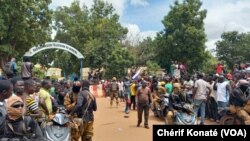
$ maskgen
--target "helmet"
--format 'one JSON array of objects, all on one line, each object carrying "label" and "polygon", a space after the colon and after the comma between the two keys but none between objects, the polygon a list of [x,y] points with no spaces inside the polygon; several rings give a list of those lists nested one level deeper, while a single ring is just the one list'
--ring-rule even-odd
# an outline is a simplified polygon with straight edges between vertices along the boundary
[{"label": "helmet", "polygon": [[116,81],[116,77],[113,77],[112,80],[115,81]]}]

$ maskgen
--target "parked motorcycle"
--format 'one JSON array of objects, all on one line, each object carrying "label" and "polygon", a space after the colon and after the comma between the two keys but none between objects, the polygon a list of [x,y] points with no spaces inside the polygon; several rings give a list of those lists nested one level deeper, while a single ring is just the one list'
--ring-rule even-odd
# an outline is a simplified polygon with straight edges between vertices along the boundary
[{"label": "parked motorcycle", "polygon": [[165,124],[167,124],[167,120],[166,117],[168,110],[169,99],[168,95],[164,95],[163,97],[162,95],[158,101],[158,104],[156,108],[156,109],[153,110],[155,118],[156,117],[158,117],[164,120]]},{"label": "parked motorcycle", "polygon": [[221,117],[220,120],[220,125],[243,125],[245,124],[243,120],[236,115],[235,113],[231,113],[229,109],[229,107],[225,107],[227,108],[219,109],[218,112]]},{"label": "parked motorcycle", "polygon": [[175,104],[174,106],[176,110],[174,114],[175,115],[175,119],[174,124],[177,125],[197,125],[198,123],[197,118],[193,110],[193,106],[190,104],[186,103],[183,103],[179,104]]},{"label": "parked motorcycle", "polygon": [[46,125],[44,129],[44,135],[46,139],[46,140],[51,141],[71,141],[71,128],[70,124],[71,120],[66,116],[66,109],[63,107],[59,107],[57,112],[52,120],[52,123]]}]

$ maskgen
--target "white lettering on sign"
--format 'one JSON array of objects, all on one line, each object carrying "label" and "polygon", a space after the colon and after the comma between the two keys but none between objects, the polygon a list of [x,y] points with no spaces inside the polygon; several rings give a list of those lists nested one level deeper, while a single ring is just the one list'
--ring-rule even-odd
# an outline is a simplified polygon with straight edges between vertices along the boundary
[{"label": "white lettering on sign", "polygon": [[74,55],[79,59],[83,59],[84,58],[82,54],[77,50],[71,46],[68,45],[63,43],[55,42],[48,42],[43,45],[33,47],[27,52],[26,52],[24,56],[32,56],[41,51],[49,49],[61,49],[69,52]]}]

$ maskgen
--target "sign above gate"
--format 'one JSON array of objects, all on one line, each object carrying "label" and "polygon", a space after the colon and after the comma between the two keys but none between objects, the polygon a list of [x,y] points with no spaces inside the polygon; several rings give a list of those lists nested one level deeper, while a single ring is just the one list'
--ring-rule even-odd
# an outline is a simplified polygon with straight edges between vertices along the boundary
[{"label": "sign above gate", "polygon": [[83,59],[84,58],[83,56],[78,50],[71,46],[63,43],[55,42],[46,42],[48,43],[43,44],[45,45],[37,46],[30,48],[28,52],[26,52],[24,56],[30,56],[30,57],[41,51],[49,49],[59,49],[67,51],[74,55],[79,59]]}]

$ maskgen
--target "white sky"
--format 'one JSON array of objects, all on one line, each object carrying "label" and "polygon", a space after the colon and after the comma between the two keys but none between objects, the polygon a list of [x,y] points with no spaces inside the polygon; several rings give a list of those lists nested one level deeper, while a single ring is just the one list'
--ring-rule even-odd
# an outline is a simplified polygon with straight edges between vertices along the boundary
[{"label": "white sky", "polygon": [[[215,47],[214,43],[219,40],[222,33],[226,31],[238,30],[240,32],[250,32],[250,19],[249,21],[250,13],[250,0],[202,0],[203,4],[202,8],[208,10],[207,16],[205,20],[205,29],[207,36],[208,40],[206,44],[209,49],[214,49]],[[143,25],[135,24],[132,20],[131,22],[121,23],[121,24],[129,29],[128,38],[133,41],[142,39],[148,37],[146,36],[154,37],[158,31],[164,30],[161,21],[155,19],[161,19],[168,13],[162,13],[162,8],[169,10],[169,4],[173,4],[173,0],[166,0],[166,4],[164,5],[155,6],[155,3],[160,3],[158,2],[162,0],[104,0],[111,3],[116,10],[117,14],[119,14],[121,20],[123,17],[134,16],[132,15],[124,15],[128,9],[129,11],[131,6],[140,8],[141,7],[145,7],[150,9],[151,13],[158,13],[154,16],[163,16],[160,18],[151,19],[155,22],[156,28],[141,30],[144,29]],[[52,0],[51,8],[54,8],[58,6],[69,6],[73,0]],[[85,3],[89,8],[93,4],[93,0],[81,0],[81,3]],[[148,16],[143,13],[139,13],[143,16]],[[161,11],[162,15],[159,14]],[[141,18],[137,20],[142,20]]]}]

